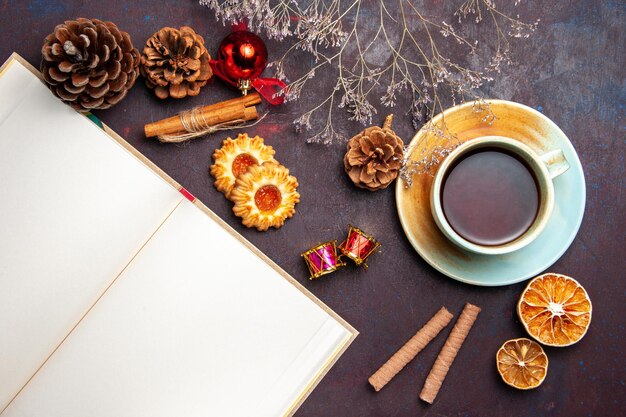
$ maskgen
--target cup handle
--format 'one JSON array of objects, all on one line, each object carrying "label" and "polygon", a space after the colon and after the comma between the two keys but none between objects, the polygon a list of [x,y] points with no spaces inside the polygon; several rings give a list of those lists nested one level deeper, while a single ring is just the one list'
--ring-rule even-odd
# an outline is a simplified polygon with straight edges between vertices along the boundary
[{"label": "cup handle", "polygon": [[570,165],[566,159],[562,150],[561,149],[557,149],[546,153],[540,156],[540,158],[547,168],[551,178],[553,179],[557,177],[567,171],[570,167]]}]

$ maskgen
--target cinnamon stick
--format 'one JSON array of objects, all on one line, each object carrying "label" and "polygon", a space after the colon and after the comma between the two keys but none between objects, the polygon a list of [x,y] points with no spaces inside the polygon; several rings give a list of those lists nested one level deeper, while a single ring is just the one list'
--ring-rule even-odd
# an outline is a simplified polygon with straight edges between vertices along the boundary
[{"label": "cinnamon stick", "polygon": [[256,106],[252,106],[250,107],[246,107],[244,110],[244,115],[243,120],[246,121],[255,120],[259,118]]},{"label": "cinnamon stick", "polygon": [[445,307],[443,307],[407,342],[384,364],[368,379],[369,382],[376,391],[380,391],[384,386],[412,360],[416,357],[419,352],[445,327],[446,327],[451,320],[453,316]]},{"label": "cinnamon stick", "polygon": [[433,403],[454,360],[464,341],[472,327],[481,309],[474,305],[467,303],[439,354],[427,378],[423,388],[420,394],[420,399],[431,404]]},{"label": "cinnamon stick", "polygon": [[[245,109],[260,103],[261,99],[259,93],[253,93],[248,95],[239,97],[199,108],[194,110],[194,114],[196,118],[208,127],[217,124],[239,119],[246,120],[252,120],[251,116],[256,113],[256,108],[253,112]],[[156,137],[162,135],[170,135],[188,132],[185,128],[185,125],[189,126],[189,120],[184,120],[185,113],[178,115],[145,125],[144,129],[146,137]],[[245,119],[247,114],[248,119]]]}]

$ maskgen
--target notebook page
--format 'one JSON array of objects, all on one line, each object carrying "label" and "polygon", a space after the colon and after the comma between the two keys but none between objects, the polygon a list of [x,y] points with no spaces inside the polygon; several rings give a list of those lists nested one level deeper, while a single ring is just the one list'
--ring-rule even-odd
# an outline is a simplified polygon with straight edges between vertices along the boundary
[{"label": "notebook page", "polygon": [[33,88],[32,84],[40,83],[37,77],[33,77],[31,71],[23,71],[24,68],[11,68],[15,65],[22,67],[17,61],[9,61],[8,65],[0,72],[0,125],[4,122],[27,95],[28,91]]},{"label": "notebook page", "polygon": [[181,199],[180,194],[137,160],[89,120],[55,98],[36,76],[18,62],[14,61],[0,74],[0,412],[27,381],[102,292]]},{"label": "notebook page", "polygon": [[335,352],[349,340],[351,334],[318,306],[228,232],[191,203],[183,201],[84,320],[1,417],[45,416],[50,417],[207,417],[265,417],[283,415]]}]

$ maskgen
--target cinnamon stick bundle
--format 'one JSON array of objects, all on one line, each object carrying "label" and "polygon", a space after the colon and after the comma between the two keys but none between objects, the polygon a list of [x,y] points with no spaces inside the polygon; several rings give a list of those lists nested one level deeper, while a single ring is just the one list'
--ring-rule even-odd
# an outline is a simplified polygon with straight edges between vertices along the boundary
[{"label": "cinnamon stick bundle", "polygon": [[431,404],[433,403],[454,360],[464,341],[472,327],[481,309],[474,305],[467,303],[439,354],[427,378],[423,388],[420,394],[420,399]]},{"label": "cinnamon stick bundle", "polygon": [[369,382],[376,391],[380,391],[384,386],[412,360],[416,357],[419,352],[445,327],[446,327],[451,320],[453,316],[445,307],[443,307],[407,342],[384,364],[368,379]]},{"label": "cinnamon stick bundle", "polygon": [[261,103],[261,96],[257,93],[253,93],[248,95],[239,97],[214,104],[200,107],[156,122],[146,124],[144,128],[145,134],[148,138],[153,137],[172,136],[193,133],[219,124],[237,121],[243,122],[253,120],[258,118],[258,114],[255,105]]}]

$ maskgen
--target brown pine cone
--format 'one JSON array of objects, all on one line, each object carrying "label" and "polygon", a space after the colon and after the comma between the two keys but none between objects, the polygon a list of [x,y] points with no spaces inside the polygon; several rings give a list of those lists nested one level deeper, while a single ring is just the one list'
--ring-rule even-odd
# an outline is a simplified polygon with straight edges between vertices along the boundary
[{"label": "brown pine cone", "polygon": [[161,29],[150,38],[145,45],[141,59],[141,72],[146,80],[146,85],[155,91],[157,97],[164,99],[170,96],[174,98],[181,98],[198,95],[201,87],[205,85],[212,75],[212,71],[209,64],[210,56],[204,45],[204,39],[190,27],[184,26],[179,29],[167,27]]},{"label": "brown pine cone", "polygon": [[345,171],[356,186],[373,191],[388,187],[398,175],[403,161],[403,142],[390,127],[393,116],[388,115],[382,128],[375,126],[367,128],[349,140],[344,160]]},{"label": "brown pine cone", "polygon": [[54,32],[46,37],[42,50],[43,57],[41,65],[41,71],[50,88],[57,96],[77,110],[84,112],[94,109],[106,109],[117,103],[125,97],[128,91],[134,84],[138,75],[139,51],[133,47],[129,34],[120,30],[113,22],[104,22],[97,19],[79,18],[75,20],[69,20],[55,27]]}]

